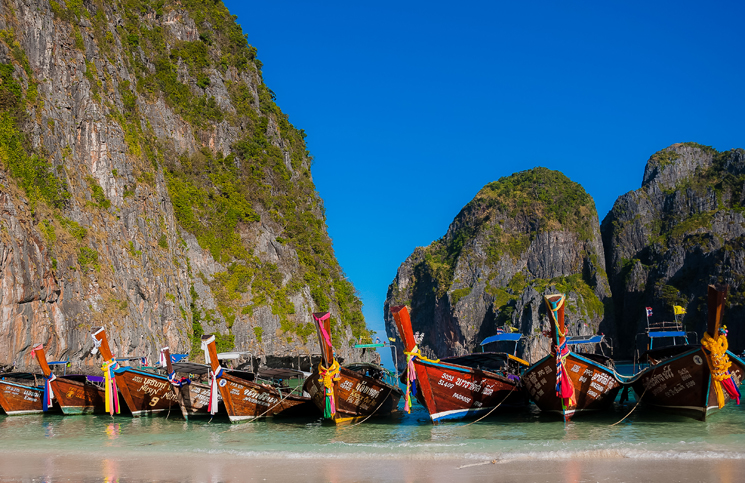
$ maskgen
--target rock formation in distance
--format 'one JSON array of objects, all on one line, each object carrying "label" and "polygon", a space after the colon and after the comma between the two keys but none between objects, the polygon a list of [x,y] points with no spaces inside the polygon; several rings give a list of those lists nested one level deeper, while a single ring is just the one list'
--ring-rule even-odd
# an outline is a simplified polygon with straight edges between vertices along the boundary
[{"label": "rock formation in distance", "polygon": [[635,335],[646,328],[645,307],[653,307],[653,321],[674,320],[672,305],[684,306],[687,313],[682,317],[686,330],[695,331],[700,339],[706,327],[706,286],[711,283],[725,283],[731,285],[724,313],[724,323],[729,325],[729,341],[731,349],[741,351],[745,346],[745,260],[745,153],[741,148],[718,153],[714,148],[693,143],[675,144],[652,155],[646,165],[641,188],[620,196],[604,220],[601,227],[618,328],[621,353],[630,358],[636,348]]},{"label": "rock formation in distance", "polygon": [[574,335],[603,332],[614,338],[614,324],[611,310],[605,310],[611,301],[599,224],[594,202],[581,186],[559,172],[535,167],[488,184],[457,215],[443,237],[426,247],[418,247],[399,268],[387,294],[384,310],[387,334],[398,339],[399,366],[402,362],[400,339],[389,311],[390,306],[405,304],[411,307],[413,330],[426,333],[421,348],[426,355],[441,357],[472,352],[485,337],[495,334],[498,326],[506,325],[518,328],[528,342],[520,345],[518,355],[535,362],[549,351],[549,340],[541,333],[550,326],[542,298],[544,294],[563,292],[568,296],[566,315],[570,333]]}]

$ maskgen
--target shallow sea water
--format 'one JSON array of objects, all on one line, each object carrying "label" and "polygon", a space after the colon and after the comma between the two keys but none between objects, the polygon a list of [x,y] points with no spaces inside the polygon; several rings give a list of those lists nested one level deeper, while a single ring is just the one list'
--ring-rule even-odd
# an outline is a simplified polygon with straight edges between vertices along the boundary
[{"label": "shallow sea water", "polygon": [[416,405],[410,414],[400,413],[388,418],[371,419],[360,425],[334,425],[313,420],[271,419],[233,425],[221,419],[185,422],[176,412],[167,417],[140,418],[100,416],[66,416],[56,415],[0,417],[0,451],[58,453],[73,451],[87,454],[136,453],[190,454],[194,453],[246,455],[292,458],[328,458],[423,459],[449,457],[479,460],[490,459],[552,459],[610,457],[656,459],[719,459],[724,458],[745,459],[745,406],[728,405],[703,422],[649,410],[641,406],[620,424],[611,427],[635,406],[633,400],[625,405],[616,404],[611,412],[578,416],[566,424],[555,415],[543,414],[533,405],[526,410],[500,414],[470,425],[466,422],[449,422],[433,425],[423,407]]},{"label": "shallow sea water", "polygon": [[[176,410],[167,417],[89,416],[0,416],[0,483],[20,481],[287,481],[290,476],[312,465],[324,475],[311,481],[398,481],[399,469],[419,468],[417,476],[430,471],[426,481],[449,481],[469,470],[472,478],[461,481],[482,481],[482,476],[502,475],[501,481],[520,481],[527,467],[536,472],[533,481],[539,481],[555,467],[565,465],[566,481],[646,481],[650,470],[665,473],[666,468],[675,468],[682,476],[675,481],[738,481],[745,468],[745,406],[728,405],[703,422],[638,406],[624,421],[614,426],[636,406],[632,390],[630,401],[623,405],[616,402],[610,412],[578,415],[567,424],[554,414],[541,413],[534,404],[523,410],[495,414],[471,425],[469,421],[432,424],[425,409],[415,404],[410,415],[400,411],[391,417],[373,418],[359,425],[334,425],[317,420],[267,419],[232,425],[225,419],[184,421]],[[191,469],[181,468],[185,477],[162,476],[161,460],[169,469],[190,461]],[[702,479],[692,473],[706,466],[733,477]],[[78,470],[90,462],[90,471]],[[235,473],[220,473],[229,466]],[[636,479],[628,478],[637,469]],[[382,466],[387,473],[376,473]],[[353,471],[343,476],[327,477]],[[202,473],[192,476],[201,467]]]}]

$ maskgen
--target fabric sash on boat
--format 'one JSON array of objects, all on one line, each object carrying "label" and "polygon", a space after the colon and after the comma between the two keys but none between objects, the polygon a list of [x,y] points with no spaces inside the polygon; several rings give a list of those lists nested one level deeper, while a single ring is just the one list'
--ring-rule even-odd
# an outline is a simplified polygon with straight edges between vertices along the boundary
[{"label": "fabric sash on boat", "polygon": [[728,346],[726,326],[720,329],[716,339],[705,333],[701,343],[704,348],[709,352],[709,356],[706,358],[714,384],[718,405],[720,409],[725,405],[725,402],[723,390],[727,392],[728,396],[735,401],[739,406],[741,395],[733,376],[730,374],[729,369],[732,363],[727,354]]},{"label": "fabric sash on boat", "polygon": [[53,403],[54,394],[50,383],[56,379],[56,375],[51,372],[49,376],[45,376],[45,381],[43,399],[43,411],[46,412],[52,407]]},{"label": "fabric sash on boat", "polygon": [[108,361],[104,362],[101,368],[104,373],[105,379],[105,407],[107,412],[113,416],[114,413],[119,414],[120,410],[118,398],[118,389],[117,389],[115,373],[120,368],[114,356]]},{"label": "fabric sash on boat", "polygon": [[550,314],[553,319],[554,325],[556,329],[556,339],[558,343],[563,338],[556,350],[556,395],[561,399],[563,411],[575,404],[574,395],[574,388],[566,370],[566,359],[570,352],[566,342],[566,330],[562,333],[559,325],[558,316],[558,312],[564,303],[566,296],[562,294],[559,300],[555,301],[549,300],[551,308]]},{"label": "fabric sash on boat", "polygon": [[[208,373],[210,392],[208,411],[212,415],[218,412],[218,400],[219,386],[218,388],[219,379],[223,377],[224,373],[224,369],[218,364],[216,371],[209,370]],[[206,364],[211,364],[208,347],[213,338],[201,341],[201,349],[204,351]],[[171,380],[170,374],[168,379]]]},{"label": "fabric sash on boat", "polygon": [[[325,397],[324,418],[329,419],[333,417],[336,413],[336,409],[334,393],[334,382],[340,380],[340,367],[338,362],[334,359],[330,367],[323,366],[323,361],[318,364],[319,377],[319,381],[323,384]],[[331,341],[330,334],[326,331],[325,326],[322,322],[326,320],[331,316],[329,312],[320,317],[313,314],[314,319],[316,320],[322,336],[326,344],[333,353],[333,348]]]},{"label": "fabric sash on boat", "polygon": [[191,379],[187,377],[177,378],[175,371],[168,374],[168,379],[172,385],[172,386],[176,387],[180,387],[192,384],[191,383]]},{"label": "fabric sash on boat", "polygon": [[[53,402],[54,394],[50,383],[56,379],[55,374],[51,373],[51,371],[49,375],[44,375],[45,381],[44,385],[43,402],[43,411],[46,412],[53,406]],[[36,351],[44,349],[42,344],[41,344],[32,349],[31,353],[32,357],[36,357]]]},{"label": "fabric sash on boat", "polygon": [[424,361],[434,363],[439,363],[440,359],[432,360],[421,355],[418,347],[416,344],[411,351],[403,351],[407,358],[407,367],[405,403],[404,410],[409,414],[412,404],[411,396],[416,396],[416,384],[414,383],[416,380],[416,372],[414,363],[414,359],[418,358]]},{"label": "fabric sash on boat", "polygon": [[339,362],[334,359],[330,367],[325,367],[322,362],[318,365],[319,375],[319,382],[323,383],[324,389],[325,399],[324,418],[329,419],[333,417],[336,413],[336,410],[334,394],[334,381],[341,380]]}]

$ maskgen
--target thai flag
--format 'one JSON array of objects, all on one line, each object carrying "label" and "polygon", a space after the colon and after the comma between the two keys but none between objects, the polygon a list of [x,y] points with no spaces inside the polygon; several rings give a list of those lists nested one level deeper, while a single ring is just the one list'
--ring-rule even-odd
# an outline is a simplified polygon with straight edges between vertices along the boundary
[{"label": "thai flag", "polygon": [[650,307],[646,307],[646,315],[647,317],[652,316],[652,308]]}]

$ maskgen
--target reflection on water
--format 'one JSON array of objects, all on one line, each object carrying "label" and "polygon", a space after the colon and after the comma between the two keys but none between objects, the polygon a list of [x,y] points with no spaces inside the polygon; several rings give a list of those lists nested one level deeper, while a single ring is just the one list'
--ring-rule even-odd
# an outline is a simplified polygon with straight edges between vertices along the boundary
[{"label": "reflection on water", "polygon": [[114,460],[110,459],[104,459],[101,463],[102,469],[103,483],[112,483],[118,481],[118,462]]}]

